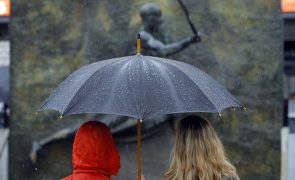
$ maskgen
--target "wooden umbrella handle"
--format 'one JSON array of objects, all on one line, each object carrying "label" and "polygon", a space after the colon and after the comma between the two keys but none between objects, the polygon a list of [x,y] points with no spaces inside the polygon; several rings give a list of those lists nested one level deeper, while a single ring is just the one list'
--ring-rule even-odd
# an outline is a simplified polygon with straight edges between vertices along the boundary
[{"label": "wooden umbrella handle", "polygon": [[138,175],[137,180],[141,180],[141,124],[142,120],[140,119],[138,119],[137,122],[137,132],[138,138],[137,136],[138,140],[137,138],[138,144]]},{"label": "wooden umbrella handle", "polygon": [[[138,134],[137,139],[138,137],[137,141],[139,142],[137,142],[138,146],[138,175],[137,180],[141,180],[141,124],[142,120],[140,119],[138,119],[137,122],[137,136]],[[141,51],[141,43],[140,34],[138,34],[137,41],[137,55],[140,55]]]}]

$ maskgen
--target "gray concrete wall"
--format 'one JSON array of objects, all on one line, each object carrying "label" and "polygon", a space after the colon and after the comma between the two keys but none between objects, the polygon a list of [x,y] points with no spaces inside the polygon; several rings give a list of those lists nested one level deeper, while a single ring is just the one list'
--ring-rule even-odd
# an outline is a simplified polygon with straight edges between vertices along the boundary
[{"label": "gray concrete wall", "polygon": [[[148,1],[140,0],[128,0],[124,1],[108,0],[93,1],[81,0],[72,0],[58,1],[20,0],[12,2],[11,34],[12,44],[12,101],[10,169],[10,179],[57,179],[71,173],[71,139],[51,146],[43,151],[36,167],[27,162],[32,141],[41,139],[62,128],[75,126],[90,116],[73,116],[67,117],[62,121],[57,121],[58,117],[57,113],[44,113],[36,117],[35,111],[54,88],[71,72],[88,63],[113,57],[124,56],[128,54],[131,46],[135,43],[136,33],[140,26],[139,7]],[[248,108],[247,112],[229,110],[223,113],[222,119],[214,115],[208,117],[218,132],[224,144],[231,160],[237,168],[238,172],[242,179],[258,179],[263,180],[280,179],[280,135],[282,96],[282,23],[279,0],[224,0],[186,0],[185,3],[191,13],[192,20],[203,36],[203,40],[200,44],[194,45],[172,58],[192,64],[205,71],[226,87]],[[160,133],[143,142],[143,172],[147,178],[160,179],[169,162],[169,156],[173,140],[173,131],[167,123]],[[163,30],[167,32],[168,42],[173,42],[193,34],[176,0],[156,0],[160,5],[163,11]],[[119,144],[123,166],[118,179],[130,179],[136,176],[136,144]]]}]

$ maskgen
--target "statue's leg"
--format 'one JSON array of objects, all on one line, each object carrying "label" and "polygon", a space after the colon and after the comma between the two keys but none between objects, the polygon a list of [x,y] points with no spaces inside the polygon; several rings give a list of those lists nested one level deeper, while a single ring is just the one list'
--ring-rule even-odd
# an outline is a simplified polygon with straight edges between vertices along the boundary
[{"label": "statue's leg", "polygon": [[[109,126],[116,141],[120,143],[128,143],[137,141],[137,135],[136,131],[137,121],[133,118],[118,116],[104,116],[100,120]],[[67,128],[59,131],[40,141],[33,141],[30,155],[30,159],[32,163],[36,163],[38,157],[38,153],[45,147],[49,145],[58,141],[63,140],[74,137],[79,127],[79,126],[73,128]],[[161,124],[167,121],[171,122],[177,116],[163,116],[156,119],[150,120],[144,120],[142,126],[142,139],[149,137],[157,132],[161,129]]]},{"label": "statue's leg", "polygon": [[78,128],[78,127],[74,128],[67,128],[59,131],[40,141],[34,141],[32,144],[32,146],[30,154],[30,159],[32,163],[36,163],[38,157],[38,152],[42,150],[44,147],[57,141],[58,141],[74,137]]}]

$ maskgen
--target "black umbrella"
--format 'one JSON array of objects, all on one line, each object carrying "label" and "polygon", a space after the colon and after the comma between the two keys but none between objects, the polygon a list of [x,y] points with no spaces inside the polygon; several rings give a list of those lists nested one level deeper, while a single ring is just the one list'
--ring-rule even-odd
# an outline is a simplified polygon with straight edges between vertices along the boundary
[{"label": "black umbrella", "polygon": [[182,62],[161,58],[149,56],[144,56],[140,54],[140,37],[138,41],[137,55],[117,58],[101,61],[87,65],[79,69],[66,78],[42,105],[39,111],[50,109],[59,111],[63,115],[71,114],[90,113],[113,114],[133,117],[138,119],[138,130],[139,166],[138,173],[140,178],[140,121],[147,120],[166,114],[193,112],[220,112],[224,109],[230,107],[241,107],[240,102],[234,97],[222,86],[204,72],[191,65]]}]

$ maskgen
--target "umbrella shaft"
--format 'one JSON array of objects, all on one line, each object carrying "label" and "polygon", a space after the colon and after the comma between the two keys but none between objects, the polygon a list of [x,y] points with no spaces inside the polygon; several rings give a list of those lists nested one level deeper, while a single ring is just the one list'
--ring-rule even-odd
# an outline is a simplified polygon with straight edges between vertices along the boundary
[{"label": "umbrella shaft", "polygon": [[138,119],[137,122],[137,130],[138,140],[137,138],[138,142],[138,175],[137,179],[140,180],[141,180],[141,121],[143,120]]}]

